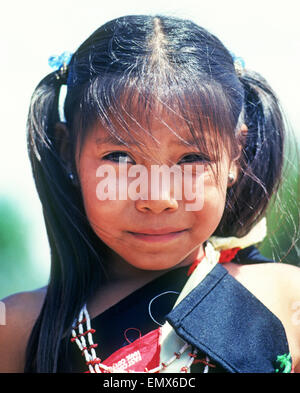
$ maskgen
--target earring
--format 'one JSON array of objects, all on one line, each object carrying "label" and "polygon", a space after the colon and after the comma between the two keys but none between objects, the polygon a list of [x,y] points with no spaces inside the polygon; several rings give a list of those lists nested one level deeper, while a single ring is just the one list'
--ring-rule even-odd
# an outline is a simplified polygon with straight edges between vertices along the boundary
[{"label": "earring", "polygon": [[77,177],[76,174],[75,176],[73,172],[69,172],[67,175],[67,176],[69,180],[72,184],[73,186],[77,187],[79,186],[79,182]]},{"label": "earring", "polygon": [[234,174],[230,172],[228,175],[229,184],[230,182],[232,184],[234,182],[235,178]]}]

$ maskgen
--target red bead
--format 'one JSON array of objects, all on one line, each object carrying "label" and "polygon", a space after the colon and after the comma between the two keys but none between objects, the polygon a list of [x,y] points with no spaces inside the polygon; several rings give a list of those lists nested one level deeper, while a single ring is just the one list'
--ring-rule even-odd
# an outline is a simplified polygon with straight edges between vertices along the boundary
[{"label": "red bead", "polygon": [[84,318],[80,321],[78,321],[75,327],[75,329],[79,327],[79,325],[85,323],[86,322],[86,318]]},{"label": "red bead", "polygon": [[213,368],[217,367],[215,365],[210,363],[205,360],[207,359],[195,359],[194,363],[193,361],[194,364],[201,363]]},{"label": "red bead", "polygon": [[84,336],[89,333],[93,334],[97,331],[94,329],[90,329],[88,330],[82,334]]},{"label": "red bead", "polygon": [[101,359],[97,358],[93,359],[95,360],[91,360],[87,362],[86,361],[86,365],[93,365],[101,363]]},{"label": "red bead", "polygon": [[84,356],[84,351],[87,350],[87,347],[83,347],[82,350],[82,356]]},{"label": "red bead", "polygon": [[95,358],[92,362],[93,365],[101,363],[101,359],[97,357],[98,358]]}]

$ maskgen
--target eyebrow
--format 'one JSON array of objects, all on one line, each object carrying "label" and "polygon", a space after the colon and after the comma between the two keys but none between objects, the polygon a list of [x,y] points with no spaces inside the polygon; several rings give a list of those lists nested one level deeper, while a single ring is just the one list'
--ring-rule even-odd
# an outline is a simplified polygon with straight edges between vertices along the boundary
[{"label": "eyebrow", "polygon": [[128,145],[133,144],[128,141],[124,141],[112,135],[106,135],[105,137],[97,138],[95,141],[96,144],[99,145],[105,144],[122,145]]},{"label": "eyebrow", "polygon": [[[126,145],[132,146],[134,143],[132,141],[128,141],[120,139],[112,135],[107,135],[104,137],[100,137],[95,140],[95,143],[98,145],[106,144],[110,144],[118,146],[128,146]],[[195,140],[193,139],[186,139],[188,140],[180,139],[178,138],[176,141],[174,140],[170,142],[170,144],[174,144],[182,146],[191,146],[195,145]]]}]

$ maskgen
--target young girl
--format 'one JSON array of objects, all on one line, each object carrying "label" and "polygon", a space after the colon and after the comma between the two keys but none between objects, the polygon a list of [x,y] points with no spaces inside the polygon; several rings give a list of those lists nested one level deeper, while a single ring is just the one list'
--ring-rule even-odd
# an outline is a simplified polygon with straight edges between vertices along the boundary
[{"label": "young girl", "polygon": [[[57,69],[42,80],[33,94],[28,121],[28,148],[34,176],[42,206],[51,252],[51,272],[48,286],[35,291],[17,294],[4,299],[7,317],[0,336],[0,371],[6,372],[271,372],[300,371],[299,283],[300,273],[298,267],[267,261],[255,247],[265,236],[265,214],[268,203],[280,184],[283,158],[284,124],[276,97],[262,76],[244,69],[242,59],[235,59],[216,37],[189,21],[166,17],[136,16],[122,17],[107,23],[92,34],[69,59],[63,58]],[[159,186],[159,198],[153,197],[154,169],[176,167],[187,182]],[[184,192],[174,195],[176,187]]]}]

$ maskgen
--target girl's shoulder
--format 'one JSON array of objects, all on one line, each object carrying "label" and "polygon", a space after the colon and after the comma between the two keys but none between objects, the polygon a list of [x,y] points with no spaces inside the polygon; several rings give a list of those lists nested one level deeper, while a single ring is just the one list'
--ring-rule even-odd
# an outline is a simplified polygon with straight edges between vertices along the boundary
[{"label": "girl's shoulder", "polygon": [[38,317],[42,307],[47,288],[43,287],[36,290],[17,293],[9,296],[1,300],[2,310],[2,324],[0,324],[0,372],[14,372],[18,373],[24,371],[26,346],[31,332],[36,320]]},{"label": "girl's shoulder", "polygon": [[296,372],[300,372],[300,268],[296,266],[284,263],[261,263],[245,265],[238,265],[233,263],[229,263],[223,265],[233,277],[245,287],[273,313],[282,323],[285,330]]},{"label": "girl's shoulder", "polygon": [[[291,299],[296,296],[300,301],[300,268],[291,264],[283,263],[267,263],[240,264],[230,263],[222,265],[228,270],[228,272],[244,285],[248,289],[260,292],[261,291],[265,292],[267,288],[269,291],[275,291],[278,295],[280,292],[282,301],[285,299]],[[278,297],[276,297],[277,301]]]}]

